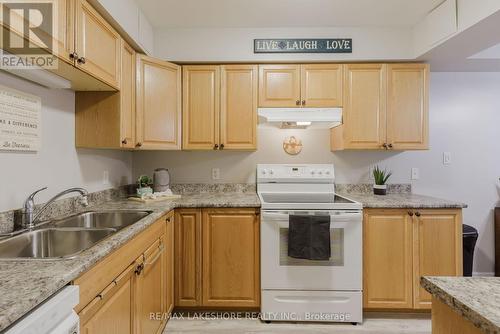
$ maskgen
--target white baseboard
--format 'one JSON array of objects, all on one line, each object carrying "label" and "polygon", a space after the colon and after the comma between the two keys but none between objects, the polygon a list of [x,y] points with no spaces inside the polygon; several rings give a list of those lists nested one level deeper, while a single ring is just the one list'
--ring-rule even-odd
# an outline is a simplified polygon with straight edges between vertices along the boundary
[{"label": "white baseboard", "polygon": [[473,276],[477,276],[490,277],[494,277],[495,273],[493,272],[473,272]]}]

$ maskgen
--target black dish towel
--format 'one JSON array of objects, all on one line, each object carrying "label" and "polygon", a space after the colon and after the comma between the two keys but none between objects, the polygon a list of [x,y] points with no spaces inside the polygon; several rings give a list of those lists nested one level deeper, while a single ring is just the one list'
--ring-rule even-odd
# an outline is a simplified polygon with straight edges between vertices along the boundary
[{"label": "black dish towel", "polygon": [[321,216],[289,215],[289,222],[288,245],[288,256],[299,259],[318,260],[329,260],[331,255],[330,238],[330,216]]}]

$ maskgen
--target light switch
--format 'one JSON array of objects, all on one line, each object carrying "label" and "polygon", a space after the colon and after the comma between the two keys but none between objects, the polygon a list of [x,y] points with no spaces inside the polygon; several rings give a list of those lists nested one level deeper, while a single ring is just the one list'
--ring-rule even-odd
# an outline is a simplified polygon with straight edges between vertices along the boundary
[{"label": "light switch", "polygon": [[418,180],[419,178],[419,169],[417,168],[412,168],[411,171],[411,179],[414,180]]},{"label": "light switch", "polygon": [[444,165],[448,165],[451,164],[451,152],[443,152],[443,163]]}]

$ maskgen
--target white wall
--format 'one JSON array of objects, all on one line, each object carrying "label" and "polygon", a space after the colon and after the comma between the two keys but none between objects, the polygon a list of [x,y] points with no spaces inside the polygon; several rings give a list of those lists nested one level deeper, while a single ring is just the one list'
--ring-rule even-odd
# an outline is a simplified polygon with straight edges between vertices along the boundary
[{"label": "white wall", "polygon": [[[45,202],[56,193],[69,187],[82,186],[92,192],[101,190],[131,182],[132,157],[131,153],[127,152],[99,150],[76,149],[74,144],[75,128],[75,103],[74,92],[66,90],[50,90],[4,73],[0,71],[0,84],[41,97],[42,101],[42,146],[39,152],[12,152],[0,151],[0,174],[2,181],[0,188],[0,212],[8,210],[20,208],[27,195],[33,191],[45,186],[50,188],[37,196],[37,203]],[[103,174],[105,170],[109,171],[110,184],[102,184]]]},{"label": "white wall", "polygon": [[[320,28],[296,27],[292,28],[222,28],[162,29],[155,31],[155,45],[154,50],[155,56],[172,61],[190,62],[225,61],[232,62],[241,61],[281,61],[304,60],[312,61],[317,60],[333,60],[337,61],[346,60],[354,61],[371,60],[390,60],[413,59],[413,42],[411,29],[395,28],[380,28],[370,27],[366,28],[350,27],[328,27]],[[259,38],[331,38],[332,36],[353,39],[353,54],[253,54],[253,40]]]},{"label": "white wall", "polygon": [[[221,178],[218,182],[255,182],[255,164],[260,163],[282,163],[286,162],[309,163],[335,163],[338,183],[369,182],[368,171],[370,166],[381,163],[395,172],[390,182],[411,182],[415,193],[435,196],[467,203],[470,207],[464,210],[464,222],[478,228],[480,235],[476,256],[475,272],[493,272],[494,259],[493,240],[493,208],[499,201],[500,188],[498,178],[500,174],[500,131],[498,127],[500,123],[500,73],[431,73],[430,107],[430,150],[419,152],[388,152],[350,151],[335,153],[329,151],[329,130],[259,130],[259,144],[256,152],[134,152],[134,178],[143,173],[152,173],[153,169],[160,166],[169,168],[173,182],[211,182],[211,168],[221,168]],[[294,133],[303,140],[304,147],[303,152],[295,157],[288,156],[281,148],[283,137]],[[447,166],[442,165],[442,155],[445,150],[452,153],[452,164]],[[412,182],[409,175],[412,167],[420,168],[420,179]]]}]

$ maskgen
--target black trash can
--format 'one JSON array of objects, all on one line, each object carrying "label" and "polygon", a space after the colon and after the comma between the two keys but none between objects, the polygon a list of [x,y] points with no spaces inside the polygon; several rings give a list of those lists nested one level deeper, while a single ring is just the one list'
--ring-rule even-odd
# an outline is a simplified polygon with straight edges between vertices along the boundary
[{"label": "black trash can", "polygon": [[475,246],[478,238],[478,231],[474,227],[464,224],[463,225],[463,276],[472,276],[473,260]]}]

